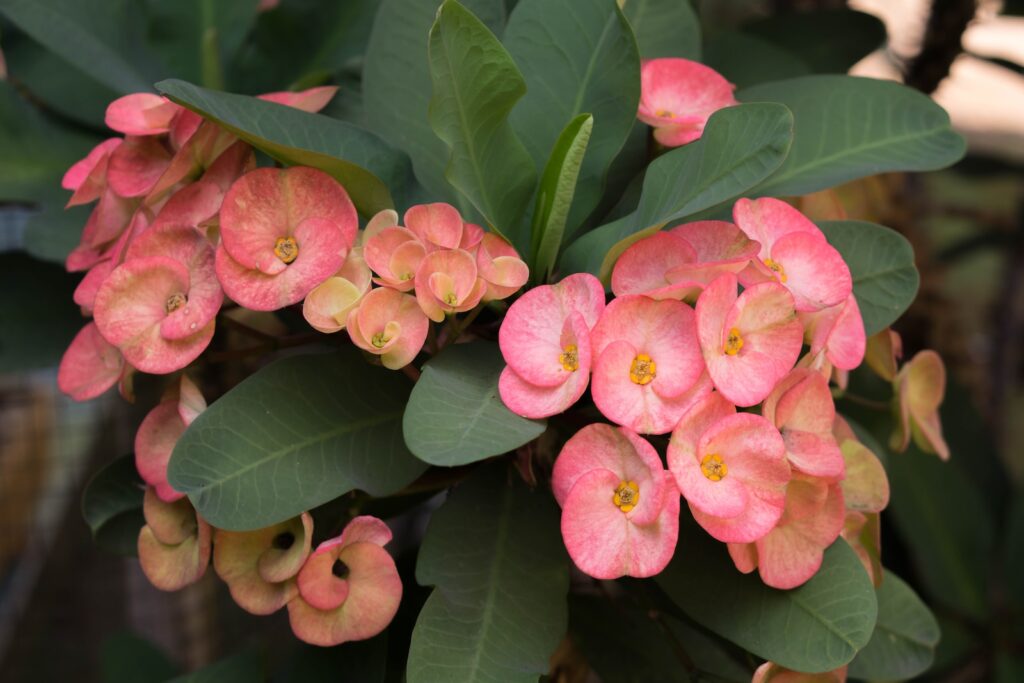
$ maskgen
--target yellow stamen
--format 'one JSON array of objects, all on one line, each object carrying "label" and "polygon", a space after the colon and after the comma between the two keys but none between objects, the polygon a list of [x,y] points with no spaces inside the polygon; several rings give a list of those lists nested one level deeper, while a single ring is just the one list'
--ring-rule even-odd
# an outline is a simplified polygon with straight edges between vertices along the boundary
[{"label": "yellow stamen", "polygon": [[444,300],[447,305],[451,306],[455,306],[458,302],[457,295],[453,292],[445,295]]},{"label": "yellow stamen", "polygon": [[638,503],[640,495],[638,484],[634,481],[621,481],[613,495],[613,502],[622,512],[627,513],[634,509]]},{"label": "yellow stamen", "polygon": [[728,355],[737,355],[745,343],[738,329],[734,327],[730,329],[724,348],[724,352]]},{"label": "yellow stamen", "polygon": [[169,314],[182,307],[187,301],[186,295],[179,293],[174,293],[165,301],[165,311]]},{"label": "yellow stamen", "polygon": [[663,109],[659,109],[654,113],[659,117],[674,118],[674,113],[670,110]]},{"label": "yellow stamen", "polygon": [[648,384],[656,378],[656,364],[648,354],[638,354],[632,362],[630,369],[630,378],[635,384],[644,385]]},{"label": "yellow stamen", "polygon": [[577,346],[574,344],[569,344],[564,348],[563,352],[560,356],[560,362],[563,369],[569,372],[573,372],[577,371],[579,367],[578,350]]},{"label": "yellow stamen", "polygon": [[772,271],[773,271],[780,282],[784,283],[788,280],[783,265],[782,264],[770,258],[764,260],[764,264]]},{"label": "yellow stamen", "polygon": [[276,242],[274,249],[274,253],[280,260],[286,264],[293,263],[299,254],[298,245],[293,237],[279,237]]},{"label": "yellow stamen", "polygon": [[391,339],[391,337],[386,335],[384,332],[380,332],[373,335],[371,339],[372,345],[377,348],[383,348]]},{"label": "yellow stamen", "polygon": [[727,466],[719,454],[709,454],[704,457],[701,462],[701,470],[705,477],[714,482],[720,481],[727,475],[728,471]]}]

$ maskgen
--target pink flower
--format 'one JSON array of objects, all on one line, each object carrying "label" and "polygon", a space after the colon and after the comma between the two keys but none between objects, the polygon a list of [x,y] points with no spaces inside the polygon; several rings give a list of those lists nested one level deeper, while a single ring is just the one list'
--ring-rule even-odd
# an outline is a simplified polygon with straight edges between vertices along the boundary
[{"label": "pink flower", "polygon": [[669,298],[694,301],[706,285],[721,272],[740,272],[758,252],[759,244],[750,240],[733,224],[723,221],[700,221],[679,226],[671,230],[657,233],[634,244],[619,257],[612,274],[611,284],[614,295],[641,294],[657,299]]},{"label": "pink flower", "polygon": [[847,666],[832,671],[812,674],[789,670],[779,665],[769,661],[764,663],[756,670],[751,683],[845,683],[847,679]]},{"label": "pink flower", "polygon": [[737,297],[737,280],[735,274],[725,273],[714,280],[699,297],[696,307],[696,328],[707,369],[716,389],[731,402],[739,406],[751,406],[763,400],[777,383],[794,365],[801,349],[803,332],[795,313],[792,294],[780,284],[769,282],[751,286]]},{"label": "pink flower", "polygon": [[555,285],[543,285],[528,291],[509,307],[499,331],[499,345],[507,365],[499,379],[499,393],[506,406],[515,413],[530,418],[547,417],[564,411],[581,397],[589,382],[591,363],[591,331],[605,307],[605,293],[600,281],[589,273],[572,274]]},{"label": "pink flower", "polygon": [[815,311],[842,303],[852,294],[852,279],[848,267],[839,252],[829,244],[819,229],[801,213],[786,203],[773,198],[762,198],[757,200],[741,199],[736,202],[733,212],[735,222],[751,239],[759,242],[761,246],[760,254],[740,276],[740,280],[746,287],[759,282],[778,281],[792,292],[797,311]]},{"label": "pink flower", "polygon": [[173,502],[185,496],[169,485],[167,474],[168,465],[174,447],[189,425],[206,407],[206,402],[196,386],[186,375],[182,375],[180,387],[148,413],[138,428],[134,444],[136,469],[143,480],[152,487],[159,498],[166,502]]},{"label": "pink flower", "polygon": [[748,573],[757,568],[764,583],[771,587],[786,590],[802,585],[816,574],[821,565],[825,549],[835,541],[844,527],[845,513],[842,489],[838,483],[829,484],[822,480],[797,474],[786,489],[785,512],[774,529],[754,543],[729,543],[729,551],[734,563],[741,572]]},{"label": "pink flower", "polygon": [[130,136],[110,154],[107,176],[107,181],[111,189],[121,197],[141,197],[147,195],[156,184],[171,162],[172,154],[157,136]]},{"label": "pink flower", "polygon": [[596,579],[613,579],[628,575],[639,578],[653,576],[663,570],[673,556],[678,538],[679,496],[655,449],[645,440],[627,428],[593,423],[577,432],[564,446],[555,463],[552,480],[554,494],[562,508],[561,531],[568,552],[579,569]]},{"label": "pink flower", "polygon": [[122,138],[110,138],[95,146],[86,157],[72,165],[62,178],[62,187],[74,192],[67,204],[67,207],[89,203],[99,198],[105,188],[109,161],[111,155],[122,143]]},{"label": "pink flower", "polygon": [[644,61],[641,71],[641,93],[638,115],[640,120],[655,128],[655,139],[663,145],[670,147],[683,145],[699,138],[707,121],[714,112],[722,108],[738,104],[733,95],[734,86],[712,69],[697,62],[679,58],[661,58]]},{"label": "pink flower", "polygon": [[529,280],[529,269],[525,262],[520,259],[516,250],[500,236],[492,233],[483,233],[482,238],[477,246],[476,261],[479,278],[485,283],[486,291],[482,299],[483,302],[506,299],[520,289]]},{"label": "pink flower", "polygon": [[109,104],[106,111],[105,122],[108,127],[125,135],[140,136],[158,135],[169,132],[174,119],[183,108],[161,96],[149,93],[135,93],[118,98]]},{"label": "pink flower", "polygon": [[902,451],[906,449],[911,438],[921,451],[937,454],[942,460],[948,460],[950,456],[949,448],[943,436],[939,412],[945,394],[946,374],[942,358],[933,350],[924,350],[915,355],[900,371],[895,380],[899,409],[899,422],[891,440],[891,448]]},{"label": "pink flower", "polygon": [[867,339],[864,359],[868,366],[880,377],[890,383],[894,380],[898,371],[898,361],[903,357],[901,336],[890,328],[887,328]]},{"label": "pink flower", "polygon": [[428,252],[421,262],[415,276],[415,288],[416,298],[424,313],[434,322],[442,322],[447,314],[469,311],[479,304],[486,290],[486,283],[479,279],[475,258],[468,252],[457,248]]},{"label": "pink flower", "polygon": [[794,369],[776,385],[771,394],[765,399],[761,414],[780,431],[786,446],[786,456],[791,466],[800,472],[831,481],[841,480],[845,474],[844,458],[832,431],[836,415],[833,400],[827,381],[822,375],[806,369]]},{"label": "pink flower", "polygon": [[852,370],[859,366],[864,359],[866,346],[866,337],[863,322],[855,296],[851,293],[843,303],[814,312],[799,313],[798,315],[805,329],[805,337],[809,344],[812,357],[823,357],[828,364],[842,370]]},{"label": "pink flower", "polygon": [[252,614],[265,615],[275,612],[298,595],[297,576],[310,554],[313,529],[313,520],[305,511],[300,516],[263,529],[242,532],[216,530],[214,534],[213,565],[217,574],[228,586],[232,597],[239,606]]},{"label": "pink flower", "polygon": [[196,512],[189,501],[184,498],[172,503],[161,501],[152,488],[147,488],[144,498],[143,512],[146,523],[140,531],[138,539],[138,551],[140,566],[151,584],[162,591],[176,591],[199,580],[205,572],[210,560],[212,532],[211,528]]},{"label": "pink flower", "polygon": [[724,542],[751,542],[765,536],[775,525],[783,513],[786,486],[790,478],[790,469],[785,458],[785,445],[779,432],[763,417],[747,413],[735,413],[735,407],[717,392],[706,395],[684,415],[672,434],[667,453],[669,467],[697,522],[713,537]]},{"label": "pink flower", "polygon": [[311,113],[319,112],[326,106],[338,91],[338,86],[320,86],[297,92],[285,91],[268,93],[256,96],[260,99],[295,108]]},{"label": "pink flower", "polygon": [[433,203],[416,205],[407,210],[404,217],[404,222],[407,229],[414,234],[429,252],[441,249],[448,250],[460,248],[463,237],[464,223],[461,216],[456,208],[446,203]]},{"label": "pink flower", "polygon": [[656,301],[643,296],[629,295],[613,300],[602,314],[592,333],[594,363],[592,392],[596,406],[609,419],[641,433],[660,434],[670,431],[693,402],[710,389],[710,384],[702,379],[703,369],[696,340],[693,309],[683,303],[671,300]]},{"label": "pink flower", "polygon": [[294,167],[287,169],[262,168],[248,173],[234,183],[225,197],[220,213],[221,243],[217,251],[216,266],[218,277],[228,296],[241,305],[254,310],[274,310],[299,302],[315,287],[340,269],[356,237],[358,222],[356,211],[344,188],[328,175],[313,168]]},{"label": "pink flower", "polygon": [[61,391],[77,401],[85,401],[97,397],[116,384],[125,372],[125,360],[121,352],[101,335],[94,322],[89,322],[74,338],[63,356],[58,370],[57,383]]},{"label": "pink flower", "polygon": [[303,303],[303,314],[309,324],[315,329],[324,333],[333,333],[345,328],[349,313],[357,308],[365,295],[370,290],[371,280],[371,272],[363,259],[361,247],[354,247],[346,259],[345,263],[337,273],[313,289],[306,297]]},{"label": "pink flower", "polygon": [[415,284],[415,275],[426,254],[426,248],[410,230],[396,225],[397,214],[389,210],[378,213],[367,225],[364,238],[365,247],[364,254],[367,265],[379,276],[373,279],[378,284],[394,288],[400,291],[411,291]]},{"label": "pink flower", "polygon": [[298,575],[299,594],[287,604],[292,631],[301,641],[320,646],[331,646],[350,641],[369,639],[384,630],[396,614],[402,594],[402,584],[393,560],[383,547],[393,536],[382,520],[367,515],[353,518],[338,537],[322,542],[307,560]]},{"label": "pink flower", "polygon": [[375,355],[379,355],[384,366],[390,369],[399,369],[410,363],[420,351],[427,336],[429,321],[420,308],[413,296],[388,288],[376,288],[367,293],[357,308],[348,314],[347,329],[352,341],[360,348]]}]

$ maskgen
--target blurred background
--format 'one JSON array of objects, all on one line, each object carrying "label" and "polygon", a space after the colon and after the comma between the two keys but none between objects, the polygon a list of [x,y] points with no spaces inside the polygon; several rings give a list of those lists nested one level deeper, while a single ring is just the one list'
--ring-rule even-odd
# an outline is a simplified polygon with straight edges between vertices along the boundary
[{"label": "blurred background", "polygon": [[[736,83],[826,71],[848,56],[852,74],[898,80],[935,97],[970,143],[967,158],[949,170],[928,174],[875,176],[843,186],[835,191],[849,216],[883,223],[903,233],[914,245],[923,282],[917,301],[898,325],[907,359],[923,347],[939,350],[950,372],[942,418],[954,457],[948,464],[914,451],[889,457],[902,463],[891,471],[894,501],[883,517],[883,559],[933,606],[944,630],[935,665],[924,680],[1024,682],[1024,384],[1024,3],[1019,0],[707,0],[696,3],[706,30],[705,59]],[[148,585],[132,556],[133,546],[117,536],[93,538],[79,507],[89,477],[118,456],[131,454],[133,434],[149,403],[128,404],[115,394],[78,405],[55,390],[56,364],[81,322],[70,296],[78,280],[59,265],[85,224],[82,210],[62,211],[61,173],[102,135],[103,110],[116,94],[38,44],[4,18],[0,9],[0,681],[25,682],[66,680],[110,682],[162,680],[244,649],[291,643],[284,614],[254,620],[232,605],[224,586],[211,575],[178,594],[163,594]],[[351,96],[325,113],[357,121],[360,61],[377,1],[280,0],[260,3],[264,10],[239,45],[229,88],[248,93],[335,81]],[[139,34],[117,36],[119,42],[145,41],[156,47],[161,78],[189,69],[175,60],[175,1],[83,0],[81,7],[98,7],[98,31],[107,16],[131,15]],[[846,7],[878,17],[866,25],[838,25],[826,36],[810,36],[799,20],[801,13]],[[277,56],[288,51],[316,55],[289,72]],[[878,49],[860,54],[865,38]]]}]

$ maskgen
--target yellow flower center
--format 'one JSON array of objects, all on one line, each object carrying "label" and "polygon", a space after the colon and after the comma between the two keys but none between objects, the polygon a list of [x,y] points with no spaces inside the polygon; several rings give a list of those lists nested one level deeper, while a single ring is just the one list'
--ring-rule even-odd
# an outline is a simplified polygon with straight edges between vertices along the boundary
[{"label": "yellow flower center", "polygon": [[297,257],[299,252],[297,243],[293,237],[279,237],[276,242],[274,249],[274,253],[280,260],[286,264],[292,263]]},{"label": "yellow flower center", "polygon": [[187,301],[186,295],[179,293],[174,293],[165,301],[165,311],[169,314],[182,307]]},{"label": "yellow flower center", "polygon": [[772,271],[773,271],[780,282],[784,283],[788,280],[783,265],[782,264],[770,258],[764,260],[764,264]]},{"label": "yellow flower center", "polygon": [[630,378],[635,384],[644,385],[648,384],[656,378],[656,364],[648,354],[639,354],[633,359],[630,369]]},{"label": "yellow flower center", "polygon": [[670,110],[664,109],[658,109],[655,113],[656,116],[670,118],[674,117],[674,113]]},{"label": "yellow flower center", "polygon": [[701,470],[705,477],[714,482],[720,481],[727,475],[728,471],[727,466],[719,454],[709,454],[704,457],[701,462]]},{"label": "yellow flower center", "polygon": [[613,498],[613,502],[622,512],[627,513],[634,509],[638,502],[640,497],[639,488],[635,481],[621,481],[614,493]]},{"label": "yellow flower center", "polygon": [[738,329],[734,327],[730,329],[724,348],[724,352],[728,355],[737,355],[745,343]]},{"label": "yellow flower center", "polygon": [[373,335],[371,339],[371,343],[374,347],[379,348],[383,348],[391,339],[391,337],[386,335],[384,332],[380,332]]},{"label": "yellow flower center", "polygon": [[453,292],[449,292],[451,293],[446,294],[444,298],[445,303],[450,306],[454,306],[457,305],[458,301],[456,294]]},{"label": "yellow flower center", "polygon": [[559,358],[562,368],[569,372],[573,372],[577,371],[579,367],[578,350],[577,346],[574,344],[570,344],[565,347]]}]

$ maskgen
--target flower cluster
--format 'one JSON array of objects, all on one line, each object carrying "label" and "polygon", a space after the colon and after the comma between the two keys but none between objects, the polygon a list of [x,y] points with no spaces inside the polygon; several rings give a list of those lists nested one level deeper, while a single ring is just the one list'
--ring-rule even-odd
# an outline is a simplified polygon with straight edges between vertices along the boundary
[{"label": "flower cluster", "polygon": [[737,104],[733,94],[735,87],[714,70],[698,62],[680,58],[658,58],[644,61],[641,70],[641,95],[637,117],[643,122],[653,127],[655,140],[665,147],[678,147],[700,138],[709,117],[719,109]]},{"label": "flower cluster", "polygon": [[[610,281],[615,298],[606,305],[603,286],[585,273],[530,290],[510,307],[498,337],[507,366],[498,385],[503,402],[514,412],[527,417],[551,416],[566,411],[590,387],[595,406],[616,427],[593,423],[567,441],[555,463],[552,486],[562,509],[562,533],[568,551],[579,568],[597,579],[658,574],[672,557],[677,540],[680,493],[697,523],[711,536],[727,544],[736,566],[745,573],[757,569],[767,585],[788,589],[806,582],[820,567],[824,550],[842,533],[856,546],[869,519],[888,504],[887,482],[878,460],[837,416],[828,380],[858,366],[865,356],[866,338],[846,263],[816,226],[792,206],[773,198],[737,201],[732,222],[700,220],[637,241],[617,260]],[[924,440],[933,430],[936,394],[923,398],[904,390],[907,433]],[[666,470],[652,445],[640,435],[670,434]],[[913,373],[935,375],[911,362],[900,374],[899,385]]]},{"label": "flower cluster", "polygon": [[344,265],[309,293],[302,309],[311,327],[329,334],[346,328],[354,344],[368,353],[380,356],[383,366],[396,370],[410,363],[423,347],[431,322],[443,322],[447,316],[470,311],[485,302],[503,299],[518,291],[529,279],[528,268],[511,245],[494,233],[485,233],[480,226],[464,221],[456,208],[444,203],[414,205],[404,213],[403,225],[398,224],[398,213],[388,209],[371,218],[361,237],[361,246],[356,248]]}]

